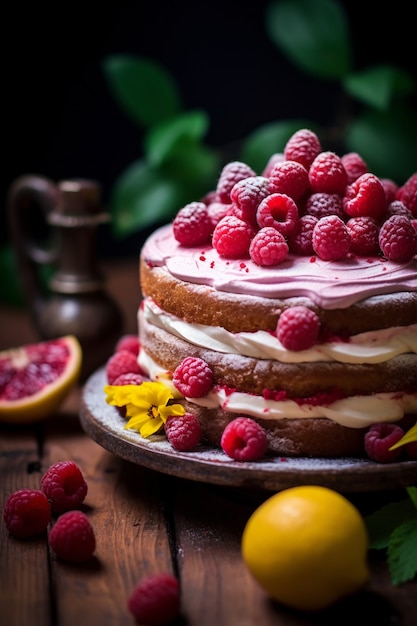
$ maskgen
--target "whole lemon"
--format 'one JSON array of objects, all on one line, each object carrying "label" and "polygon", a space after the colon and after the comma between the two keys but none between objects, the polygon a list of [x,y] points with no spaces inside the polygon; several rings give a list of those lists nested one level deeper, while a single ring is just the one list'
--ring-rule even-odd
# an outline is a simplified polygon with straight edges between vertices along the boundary
[{"label": "whole lemon", "polygon": [[286,489],[270,497],[257,508],[246,523],[242,537],[242,556],[249,570],[268,595],[283,604],[301,611],[316,611],[326,608],[338,600],[359,590],[368,582],[370,574],[367,563],[368,549],[368,537],[365,523],[359,511],[347,498],[335,491],[325,487],[310,485]]}]

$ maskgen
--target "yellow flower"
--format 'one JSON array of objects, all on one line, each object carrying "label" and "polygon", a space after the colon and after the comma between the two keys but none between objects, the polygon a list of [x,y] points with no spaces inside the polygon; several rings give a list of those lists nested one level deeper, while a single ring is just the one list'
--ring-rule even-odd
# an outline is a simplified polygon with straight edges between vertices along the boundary
[{"label": "yellow flower", "polygon": [[395,449],[403,445],[417,441],[417,421],[416,424],[407,431],[401,439],[394,444],[389,448],[390,451]]},{"label": "yellow flower", "polygon": [[174,397],[170,389],[162,383],[158,382],[144,382],[139,385],[123,385],[119,386],[109,385],[105,386],[104,390],[107,395],[106,402],[113,406],[121,407],[126,406],[126,415],[128,421],[124,428],[138,431],[142,437],[146,438],[158,432],[163,426],[169,416],[174,415],[179,416],[185,413],[184,407],[180,404],[168,404]]}]

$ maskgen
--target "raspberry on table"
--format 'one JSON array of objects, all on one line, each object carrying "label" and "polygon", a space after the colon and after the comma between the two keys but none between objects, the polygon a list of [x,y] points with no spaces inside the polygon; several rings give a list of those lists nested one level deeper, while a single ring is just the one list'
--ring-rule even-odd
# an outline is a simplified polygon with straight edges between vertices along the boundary
[{"label": "raspberry on table", "polygon": [[338,216],[327,216],[320,219],[314,227],[312,237],[312,243],[314,251],[322,260],[331,261],[336,261],[346,257],[350,248],[350,235],[344,222]]},{"label": "raspberry on table", "polygon": [[243,258],[249,256],[249,245],[255,233],[254,229],[248,224],[234,215],[227,215],[219,221],[214,230],[212,240],[212,244],[220,256],[227,258]]},{"label": "raspberry on table", "polygon": [[221,171],[217,184],[216,191],[217,199],[218,201],[226,204],[231,202],[230,194],[232,189],[237,182],[246,178],[256,176],[256,172],[251,167],[245,163],[240,161],[233,161],[226,164]]},{"label": "raspberry on table", "polygon": [[266,433],[262,426],[251,418],[242,416],[236,418],[229,422],[222,433],[221,442],[221,446],[224,452],[231,458],[237,461],[253,461],[258,460],[266,454],[268,443]]},{"label": "raspberry on table", "polygon": [[41,478],[40,486],[50,503],[52,510],[57,513],[61,513],[79,507],[84,500],[88,490],[88,486],[78,465],[73,460],[67,460],[58,462],[48,468]]},{"label": "raspberry on table", "polygon": [[308,174],[310,186],[313,192],[335,193],[343,196],[347,185],[347,174],[340,157],[333,152],[329,151],[324,151],[317,155],[310,167]]},{"label": "raspberry on table", "polygon": [[347,174],[347,181],[349,185],[353,182],[363,174],[367,173],[369,171],[367,165],[361,156],[356,152],[351,152],[345,154],[341,156],[341,160]]},{"label": "raspberry on table", "polygon": [[48,541],[50,546],[58,558],[62,559],[69,562],[80,563],[89,560],[95,551],[96,546],[96,542],[94,530],[89,520],[85,514],[78,510],[72,510],[66,512],[59,516],[49,533]]},{"label": "raspberry on table", "polygon": [[137,361],[137,356],[131,352],[126,350],[121,350],[116,352],[108,359],[105,367],[105,371],[108,384],[112,385],[117,378],[122,374],[130,373],[141,374],[143,373]]},{"label": "raspberry on table", "polygon": [[395,199],[400,200],[404,203],[407,208],[411,211],[414,217],[417,217],[417,172],[408,178],[406,182],[397,190]]},{"label": "raspberry on table", "polygon": [[343,207],[346,214],[351,217],[367,216],[372,217],[378,221],[384,218],[387,208],[387,202],[384,189],[378,177],[371,173],[367,173],[362,175],[350,185],[347,185],[343,199]]},{"label": "raspberry on table", "polygon": [[306,192],[309,188],[309,177],[307,169],[300,163],[296,161],[288,160],[276,163],[269,176],[269,183],[270,193],[278,193],[285,194],[297,202]]},{"label": "raspberry on table", "polygon": [[209,365],[201,358],[189,356],[184,358],[174,371],[172,381],[174,385],[184,397],[195,398],[206,396],[213,384],[213,372]]},{"label": "raspberry on table", "polygon": [[388,449],[404,436],[404,430],[398,425],[390,423],[378,423],[372,425],[367,431],[364,438],[364,443],[365,451],[370,459],[380,463],[386,463],[394,461],[402,455],[402,448],[400,447],[393,450]]},{"label": "raspberry on table", "polygon": [[209,242],[213,229],[213,225],[206,205],[202,202],[191,202],[178,211],[173,221],[173,231],[175,239],[182,245],[190,247],[205,244]]},{"label": "raspberry on table", "polygon": [[162,572],[143,578],[131,593],[128,599],[128,609],[133,616],[137,624],[143,626],[164,626],[169,624],[179,616],[180,612],[180,591],[179,582],[176,577],[168,573]]},{"label": "raspberry on table", "polygon": [[293,134],[288,140],[285,146],[284,151],[285,159],[299,162],[308,170],[315,159],[322,150],[320,141],[317,135],[309,129],[300,129]]},{"label": "raspberry on table", "polygon": [[301,256],[305,256],[313,254],[312,237],[314,227],[318,221],[318,219],[312,215],[307,214],[300,217],[293,232],[291,234],[288,239],[288,244],[290,252]]},{"label": "raspberry on table", "polygon": [[272,266],[277,264],[286,258],[289,248],[286,239],[279,231],[272,227],[264,227],[257,232],[251,242],[249,252],[251,258],[258,266]]},{"label": "raspberry on table", "polygon": [[133,353],[137,357],[139,353],[140,343],[137,335],[133,334],[128,334],[121,337],[116,344],[115,348],[115,352],[117,352],[125,350]]},{"label": "raspberry on table", "polygon": [[316,313],[307,307],[300,305],[287,308],[280,316],[277,323],[276,334],[277,338],[286,349],[295,351],[299,351],[308,349],[317,343],[320,331],[320,320]]},{"label": "raspberry on table", "polygon": [[294,200],[286,194],[274,193],[265,198],[260,204],[257,210],[257,222],[260,228],[269,227],[274,228],[287,238],[294,230],[299,218],[298,212],[298,208]]},{"label": "raspberry on table", "polygon": [[242,180],[235,184],[231,191],[230,196],[233,203],[235,203],[240,211],[238,217],[249,224],[254,228],[257,229],[256,214],[257,208],[262,200],[269,195],[269,182],[267,178],[260,176],[254,176]]},{"label": "raspberry on table", "polygon": [[346,216],[343,209],[342,198],[339,194],[335,194],[322,192],[312,193],[307,199],[306,206],[306,212],[311,215],[312,215],[318,219],[330,215],[336,215],[344,220]]},{"label": "raspberry on table", "polygon": [[45,494],[41,490],[27,489],[21,489],[9,495],[5,503],[3,511],[3,518],[6,526],[10,533],[19,538],[26,538],[40,534],[46,530],[51,518],[51,508],[48,500]]},{"label": "raspberry on table", "polygon": [[189,413],[185,413],[184,415],[178,416],[169,416],[164,425],[166,435],[169,442],[173,447],[175,449],[179,451],[189,451],[195,448],[200,443],[201,437],[201,427],[199,422],[193,414]]},{"label": "raspberry on table", "polygon": [[379,233],[379,244],[382,252],[386,259],[393,261],[404,263],[412,259],[417,253],[417,233],[410,219],[402,215],[393,215],[384,222],[381,227]]},{"label": "raspberry on table", "polygon": [[362,216],[360,217],[352,218],[346,222],[346,227],[350,236],[350,251],[356,255],[361,256],[377,256],[380,250],[379,243],[379,227],[373,218],[366,216]]}]

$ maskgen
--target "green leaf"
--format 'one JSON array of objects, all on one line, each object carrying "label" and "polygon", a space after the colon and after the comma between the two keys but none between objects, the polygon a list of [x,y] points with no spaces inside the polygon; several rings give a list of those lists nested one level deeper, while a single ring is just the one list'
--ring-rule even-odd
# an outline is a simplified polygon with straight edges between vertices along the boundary
[{"label": "green leaf", "polygon": [[191,142],[197,142],[201,140],[207,132],[209,124],[208,115],[203,111],[191,111],[164,122],[150,129],[145,139],[144,144],[145,153],[150,163],[155,166],[159,165],[165,161],[182,145],[187,145]]},{"label": "green leaf", "polygon": [[0,247],[0,274],[2,278],[0,282],[0,301],[9,306],[20,308],[24,306],[24,299],[18,275],[17,266],[12,247],[8,243]]},{"label": "green leaf", "polygon": [[369,536],[369,547],[372,549],[382,549],[388,547],[391,535],[399,524],[407,520],[415,519],[415,509],[410,499],[406,499],[388,504],[366,517],[365,521]]},{"label": "green leaf", "polygon": [[415,84],[410,75],[402,69],[386,65],[380,66],[372,67],[355,74],[350,74],[344,78],[344,87],[349,94],[366,105],[382,110],[386,110],[391,103],[394,97],[407,95],[412,93],[415,89]]},{"label": "green leaf", "polygon": [[122,110],[138,125],[147,127],[157,124],[178,114],[181,109],[180,95],[176,84],[172,76],[156,62],[140,57],[128,55],[115,55],[105,59],[102,66],[109,88]]},{"label": "green leaf", "polygon": [[388,546],[388,564],[393,585],[397,585],[412,580],[417,573],[417,515],[415,514],[413,518],[406,521],[398,526],[393,532],[390,538]]},{"label": "green leaf", "polygon": [[220,159],[219,155],[215,150],[199,144],[178,146],[171,159],[167,160],[164,164],[163,171],[181,184],[183,188],[183,201],[187,202],[200,199],[204,195],[215,187],[220,169]]},{"label": "green leaf", "polygon": [[242,143],[240,159],[252,167],[256,172],[261,173],[264,169],[271,155],[282,152],[289,137],[301,128],[312,128],[313,125],[309,122],[304,120],[288,120],[286,121],[272,122],[255,129]]},{"label": "green leaf", "polygon": [[415,508],[417,509],[417,486],[411,486],[406,488],[406,490]]},{"label": "green leaf", "polygon": [[417,170],[417,117],[413,109],[404,103],[399,103],[392,106],[389,111],[383,112],[373,110],[365,112],[355,118],[346,129],[345,141],[347,150],[358,152],[366,162],[370,171],[382,178],[390,178],[401,185]]},{"label": "green leaf", "polygon": [[332,0],[282,0],[271,2],[266,11],[266,30],[273,42],[288,56],[291,61],[305,71],[324,79],[340,79],[350,71],[351,65],[351,52],[349,38],[347,17],[340,4]]}]

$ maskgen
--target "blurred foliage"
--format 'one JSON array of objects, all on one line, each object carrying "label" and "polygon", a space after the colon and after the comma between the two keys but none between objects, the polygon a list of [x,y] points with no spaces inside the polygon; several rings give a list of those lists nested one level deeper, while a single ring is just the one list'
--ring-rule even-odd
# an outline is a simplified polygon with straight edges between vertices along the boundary
[{"label": "blurred foliage", "polygon": [[[375,66],[356,72],[352,66],[352,44],[347,17],[341,4],[335,0],[274,0],[268,5],[265,16],[265,29],[268,37],[299,70],[319,81],[334,82],[341,92],[341,108],[337,113],[337,121],[322,129],[308,117],[308,100],[305,119],[276,120],[256,129],[240,141],[237,152],[229,158],[243,160],[260,173],[273,153],[282,151],[288,138],[299,128],[307,127],[317,132],[323,144],[337,147],[344,152],[352,151],[360,153],[371,171],[381,177],[391,178],[401,185],[417,168],[417,116],[411,101],[416,92],[416,82],[401,68],[387,65]],[[112,94],[122,109],[144,133],[141,157],[127,168],[115,182],[110,201],[114,236],[122,237],[171,219],[183,204],[202,197],[214,186],[223,163],[221,152],[207,145],[206,139],[209,123],[207,112],[184,110],[176,83],[166,70],[151,60],[132,56],[112,56],[104,60],[103,70]]]}]

